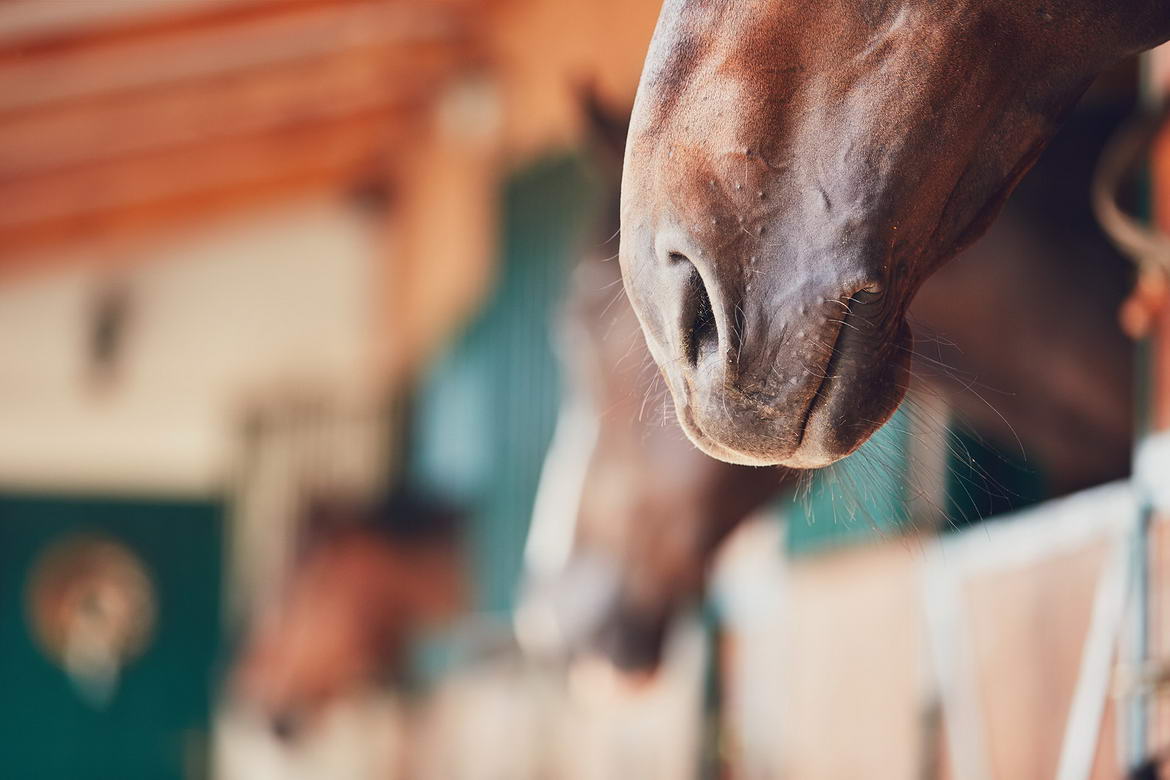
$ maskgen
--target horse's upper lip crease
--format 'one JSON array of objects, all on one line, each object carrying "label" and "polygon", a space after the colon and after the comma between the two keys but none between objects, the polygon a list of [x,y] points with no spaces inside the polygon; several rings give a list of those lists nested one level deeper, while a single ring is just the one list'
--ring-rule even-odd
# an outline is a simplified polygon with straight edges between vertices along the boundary
[{"label": "horse's upper lip crease", "polygon": [[809,421],[819,404],[825,400],[821,395],[832,376],[833,369],[841,353],[839,347],[845,327],[853,313],[852,308],[850,308],[840,322],[837,327],[829,357],[825,364],[824,375],[820,380],[802,416],[799,437],[794,451],[799,451],[807,435]]}]

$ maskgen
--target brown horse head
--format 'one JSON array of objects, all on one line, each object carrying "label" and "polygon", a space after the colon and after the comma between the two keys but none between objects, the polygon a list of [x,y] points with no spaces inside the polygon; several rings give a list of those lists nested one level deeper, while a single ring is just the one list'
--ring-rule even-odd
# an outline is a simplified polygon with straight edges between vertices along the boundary
[{"label": "brown horse head", "polygon": [[703,451],[730,462],[816,468],[853,453],[892,414],[906,391],[912,340],[904,315],[916,291],[929,274],[980,235],[1092,78],[1119,59],[1170,37],[1170,7],[1162,0],[1056,0],[1042,3],[1013,0],[743,0],[667,0],[651,45],[632,121],[623,181],[621,257],[626,287],[687,434]]},{"label": "brown horse head", "polygon": [[611,110],[586,89],[583,99],[593,161],[606,187],[599,223],[572,275],[558,330],[562,364],[568,393],[542,479],[541,492],[561,495],[549,505],[539,499],[533,535],[572,540],[567,562],[558,560],[552,577],[543,581],[536,571],[525,603],[556,621],[556,650],[599,652],[621,669],[647,672],[657,666],[669,624],[681,610],[699,599],[714,549],[743,518],[793,483],[787,470],[733,465],[707,457],[686,439],[669,410],[666,390],[649,354],[636,317],[622,290],[621,270],[612,257],[618,218],[618,191],[628,112]]},{"label": "brown horse head", "polygon": [[747,467],[713,460],[688,442],[666,408],[667,400],[630,305],[621,292],[618,264],[587,257],[574,274],[567,314],[574,335],[571,349],[564,350],[571,363],[569,376],[597,416],[595,441],[587,462],[577,515],[573,553],[575,561],[585,561],[613,573],[614,583],[595,625],[583,638],[623,670],[649,670],[657,666],[668,626],[677,614],[700,598],[714,551],[741,520],[794,483],[785,469]]},{"label": "brown horse head", "polygon": [[232,682],[237,695],[264,713],[279,736],[292,738],[315,718],[333,699],[380,679],[384,671],[395,672],[413,630],[452,616],[463,604],[462,562],[455,543],[455,512],[433,501],[401,493],[373,508],[332,503],[315,513],[326,528],[312,539],[291,575],[282,599],[258,616],[235,667]]}]

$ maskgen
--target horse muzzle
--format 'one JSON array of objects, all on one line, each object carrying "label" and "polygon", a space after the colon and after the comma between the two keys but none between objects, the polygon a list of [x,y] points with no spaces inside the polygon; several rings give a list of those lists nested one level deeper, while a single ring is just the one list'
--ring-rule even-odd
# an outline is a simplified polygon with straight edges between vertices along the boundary
[{"label": "horse muzzle", "polygon": [[902,307],[882,292],[882,281],[868,275],[831,273],[794,283],[790,275],[763,268],[720,268],[692,262],[688,256],[675,252],[667,255],[654,282],[660,293],[652,296],[637,287],[650,273],[631,274],[627,284],[646,331],[648,342],[670,386],[680,424],[694,444],[714,458],[743,465],[812,468],[825,466],[852,453],[889,418],[906,393],[912,342]]}]

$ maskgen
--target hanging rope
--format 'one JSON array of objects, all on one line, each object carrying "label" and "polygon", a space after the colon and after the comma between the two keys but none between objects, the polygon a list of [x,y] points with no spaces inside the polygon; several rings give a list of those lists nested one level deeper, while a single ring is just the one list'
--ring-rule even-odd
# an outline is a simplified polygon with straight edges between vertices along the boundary
[{"label": "hanging rope", "polygon": [[1141,271],[1156,270],[1170,275],[1170,236],[1125,212],[1118,203],[1118,197],[1127,179],[1139,161],[1145,159],[1151,146],[1170,119],[1170,108],[1133,121],[1116,134],[1104,150],[1095,174],[1092,189],[1093,207],[1100,224],[1117,248],[1136,263]]}]

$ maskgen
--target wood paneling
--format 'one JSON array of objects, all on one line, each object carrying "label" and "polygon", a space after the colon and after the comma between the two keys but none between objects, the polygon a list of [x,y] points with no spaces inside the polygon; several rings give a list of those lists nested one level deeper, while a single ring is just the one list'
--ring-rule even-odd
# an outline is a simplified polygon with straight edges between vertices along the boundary
[{"label": "wood paneling", "polygon": [[9,29],[9,39],[0,39],[0,227],[0,265],[11,264],[28,249],[56,241],[112,235],[310,189],[345,189],[365,179],[388,177],[396,157],[409,155],[442,85],[480,60],[473,30],[475,2],[270,0],[237,5],[177,3],[172,16],[135,17],[90,28],[54,30],[35,36],[13,33],[0,13],[0,34]]},{"label": "wood paneling", "polygon": [[48,243],[79,239],[93,239],[141,231],[163,224],[311,190],[341,189],[382,168],[382,156],[408,128],[391,123],[386,114],[376,112],[309,127],[294,127],[263,135],[244,137],[49,172],[36,176],[0,181],[0,247],[0,266],[19,264],[23,251]]}]

